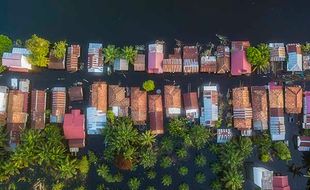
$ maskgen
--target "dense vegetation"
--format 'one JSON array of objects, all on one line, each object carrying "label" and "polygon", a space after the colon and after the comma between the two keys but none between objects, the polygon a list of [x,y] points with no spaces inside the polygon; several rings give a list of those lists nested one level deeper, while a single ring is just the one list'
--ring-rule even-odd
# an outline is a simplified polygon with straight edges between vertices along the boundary
[{"label": "dense vegetation", "polygon": [[49,61],[47,57],[47,56],[49,52],[49,48],[50,42],[47,40],[37,36],[35,34],[31,36],[31,38],[26,41],[26,47],[31,53],[29,57],[28,58],[29,61],[32,65],[40,67],[47,67]]},{"label": "dense vegetation", "polygon": [[6,69],[2,64],[2,57],[4,52],[10,52],[13,47],[13,43],[11,39],[7,36],[3,35],[0,35],[0,73],[4,72]]},{"label": "dense vegetation", "polygon": [[64,58],[66,53],[66,49],[68,45],[66,42],[67,41],[58,41],[60,42],[55,42],[53,47],[51,51],[52,55],[56,56],[54,57],[58,59],[62,59]]},{"label": "dense vegetation", "polygon": [[268,69],[269,65],[270,55],[270,51],[268,45],[263,43],[256,46],[257,47],[252,46],[246,49],[246,55],[247,59],[254,68],[253,70],[265,71]]},{"label": "dense vegetation", "polygon": [[117,47],[114,45],[108,45],[107,47],[103,48],[103,50],[104,62],[107,64],[113,64],[116,59],[121,58],[125,59],[129,64],[133,64],[133,63],[138,52],[138,51],[135,47],[131,46],[125,46],[122,48]]}]

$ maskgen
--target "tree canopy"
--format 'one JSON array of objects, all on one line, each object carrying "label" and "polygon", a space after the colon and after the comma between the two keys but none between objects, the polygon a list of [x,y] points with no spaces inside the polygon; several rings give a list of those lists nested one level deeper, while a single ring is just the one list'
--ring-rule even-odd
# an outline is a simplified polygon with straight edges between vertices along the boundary
[{"label": "tree canopy", "polygon": [[58,59],[62,59],[64,58],[66,53],[66,49],[68,45],[66,42],[67,41],[58,41],[60,42],[55,42],[52,50],[52,54]]},{"label": "tree canopy", "polygon": [[[10,52],[13,47],[13,43],[11,39],[8,36],[4,35],[0,35],[0,58],[2,58],[3,53],[6,52]],[[1,59],[0,62],[1,64]]]},{"label": "tree canopy", "polygon": [[260,44],[256,47],[250,47],[246,49],[246,56],[248,61],[254,66],[254,70],[259,69],[257,70],[265,71],[268,69],[270,57],[270,53],[268,45],[263,43],[261,44]]},{"label": "tree canopy", "polygon": [[275,142],[273,146],[273,147],[276,152],[277,157],[282,160],[286,161],[291,160],[291,154],[289,149],[287,145],[283,142],[279,141],[280,142]]},{"label": "tree canopy", "polygon": [[148,80],[144,82],[143,85],[143,89],[148,92],[151,91],[153,91],[155,88],[155,84],[153,80]]},{"label": "tree canopy", "polygon": [[130,46],[125,46],[122,50],[122,57],[127,60],[129,64],[133,64],[133,63],[138,52],[135,48],[136,47]]},{"label": "tree canopy", "polygon": [[40,67],[47,67],[49,62],[47,56],[49,52],[49,48],[50,42],[47,40],[37,36],[35,34],[31,36],[31,38],[26,41],[26,47],[31,53],[29,57],[29,61],[32,65]]},{"label": "tree canopy", "polygon": [[113,64],[115,60],[115,59],[120,57],[121,52],[120,48],[119,48],[114,45],[108,45],[107,47],[103,48],[104,63],[109,64]]}]

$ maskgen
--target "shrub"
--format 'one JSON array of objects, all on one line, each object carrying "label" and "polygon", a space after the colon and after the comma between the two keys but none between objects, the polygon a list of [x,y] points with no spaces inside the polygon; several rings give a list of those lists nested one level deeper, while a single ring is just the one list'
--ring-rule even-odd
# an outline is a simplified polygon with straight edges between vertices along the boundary
[{"label": "shrub", "polygon": [[143,85],[143,89],[148,92],[151,91],[153,91],[155,88],[155,84],[153,80],[148,80],[144,82]]},{"label": "shrub", "polygon": [[274,143],[274,146],[273,146],[277,154],[277,157],[282,160],[289,161],[287,160],[291,160],[291,154],[289,148],[287,146],[284,142],[279,142],[281,141]]},{"label": "shrub", "polygon": [[34,34],[31,38],[26,41],[26,46],[28,50],[30,50],[31,53],[29,57],[29,61],[32,65],[40,67],[47,67],[48,63],[48,59],[45,57],[48,55],[50,42],[49,41],[39,37],[38,36]]}]

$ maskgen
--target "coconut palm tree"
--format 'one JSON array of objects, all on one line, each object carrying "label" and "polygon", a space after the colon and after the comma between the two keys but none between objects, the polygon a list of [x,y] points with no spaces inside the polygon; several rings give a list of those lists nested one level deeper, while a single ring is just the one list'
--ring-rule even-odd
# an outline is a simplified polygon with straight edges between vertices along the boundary
[{"label": "coconut palm tree", "polygon": [[122,50],[122,57],[127,60],[127,61],[129,64],[133,64],[134,61],[136,56],[137,56],[138,52],[135,48],[136,47],[130,46],[125,46]]},{"label": "coconut palm tree", "polygon": [[195,164],[199,167],[204,167],[205,166],[207,162],[206,157],[202,154],[200,154],[196,156],[195,160]]},{"label": "coconut palm tree", "polygon": [[203,174],[205,173],[199,172],[195,175],[195,179],[197,183],[201,184],[205,182],[206,180],[206,176]]},{"label": "coconut palm tree", "polygon": [[189,185],[185,183],[183,183],[179,185],[178,190],[189,190]]},{"label": "coconut palm tree", "polygon": [[130,179],[129,178],[128,185],[129,189],[132,190],[138,190],[140,186],[141,183],[139,179],[135,177]]},{"label": "coconut palm tree", "polygon": [[110,170],[108,166],[103,164],[99,166],[97,170],[97,174],[101,177],[104,178],[108,176],[110,172]]},{"label": "coconut palm tree", "polygon": [[166,176],[165,174],[162,178],[162,183],[163,185],[168,187],[169,186],[172,184],[172,177],[171,176],[166,174]]},{"label": "coconut palm tree", "polygon": [[211,185],[211,189],[214,190],[222,190],[222,185],[221,181],[217,179],[217,180],[212,181]]},{"label": "coconut palm tree", "polygon": [[178,171],[178,173],[182,176],[184,176],[188,174],[188,168],[184,166],[181,166]]},{"label": "coconut palm tree", "polygon": [[215,174],[217,174],[221,172],[222,170],[222,168],[220,164],[218,163],[212,163],[211,166],[211,171]]},{"label": "coconut palm tree", "polygon": [[163,153],[167,153],[172,152],[174,147],[174,143],[172,139],[167,136],[166,136],[164,137],[163,137],[160,143],[160,151]]},{"label": "coconut palm tree", "polygon": [[172,164],[172,159],[168,156],[164,156],[166,157],[163,157],[160,163],[160,167],[165,168],[167,168],[171,166]]},{"label": "coconut palm tree", "polygon": [[148,171],[147,174],[147,178],[150,179],[155,179],[157,174],[156,173],[154,170],[150,170],[152,171]]},{"label": "coconut palm tree", "polygon": [[149,186],[145,189],[148,190],[155,190],[157,189],[153,186]]},{"label": "coconut palm tree", "polygon": [[227,170],[223,172],[225,173],[224,174],[222,180],[225,184],[225,188],[233,190],[238,190],[242,189],[244,181],[243,176],[244,175],[240,174],[237,170]]},{"label": "coconut palm tree", "polygon": [[77,173],[77,160],[75,159],[70,159],[68,155],[60,164],[58,167],[58,168],[60,172],[60,177],[64,179],[68,179],[74,177]]},{"label": "coconut palm tree", "polygon": [[154,166],[155,166],[155,165],[157,161],[157,153],[153,150],[149,148],[145,151],[141,153],[141,159],[140,164],[145,168],[150,168]]},{"label": "coconut palm tree", "polygon": [[118,48],[114,45],[109,45],[105,48],[103,48],[103,50],[104,62],[108,64],[113,64],[116,58],[118,58],[120,54],[120,49]]},{"label": "coconut palm tree", "polygon": [[140,139],[142,145],[148,147],[150,147],[155,143],[156,139],[156,135],[151,133],[151,132],[152,131],[149,130],[145,131],[145,132],[141,134]]},{"label": "coconut palm tree", "polygon": [[187,150],[183,147],[183,148],[178,149],[176,153],[178,158],[181,159],[185,159],[188,155],[188,154]]}]

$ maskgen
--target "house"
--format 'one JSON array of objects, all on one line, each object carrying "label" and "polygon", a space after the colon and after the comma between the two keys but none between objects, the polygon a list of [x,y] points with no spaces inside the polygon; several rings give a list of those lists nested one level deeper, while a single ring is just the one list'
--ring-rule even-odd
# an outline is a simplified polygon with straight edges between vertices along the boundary
[{"label": "house", "polygon": [[78,45],[71,45],[71,46],[67,48],[67,57],[66,61],[67,67],[67,71],[71,72],[75,72],[79,70],[79,66],[78,62],[79,64],[80,50],[80,46]]},{"label": "house", "polygon": [[159,74],[163,73],[163,61],[164,55],[163,48],[163,44],[157,43],[153,44],[149,44],[148,49],[148,73],[152,73]]},{"label": "house", "polygon": [[109,85],[109,92],[108,90],[109,97],[108,95],[109,107],[113,109],[112,110],[115,116],[119,117],[123,117],[128,116],[128,109],[130,104],[130,100],[127,96],[126,98],[126,91],[125,87],[121,87],[117,85]]},{"label": "house", "polygon": [[239,130],[240,130],[242,134],[251,131],[252,123],[252,107],[250,102],[249,91],[248,87],[237,87],[239,88],[235,88],[232,90],[233,96],[233,117],[234,127]]},{"label": "house", "polygon": [[286,113],[293,114],[298,114],[302,112],[302,111],[303,91],[301,87],[302,86],[286,86],[285,89],[285,109]]},{"label": "house", "polygon": [[28,118],[28,113],[24,110],[27,110],[28,105],[27,104],[28,94],[27,92],[23,92],[19,90],[10,90],[9,93],[8,103],[7,116],[7,131],[9,135],[9,144],[11,148],[15,148],[18,143],[19,145],[20,141],[20,134],[23,129],[25,129],[27,120]]},{"label": "house", "polygon": [[115,72],[116,71],[128,71],[128,61],[126,59],[120,58],[116,58],[118,59],[115,59],[113,68]]},{"label": "house", "polygon": [[0,86],[0,127],[6,125],[7,109],[8,98],[8,94],[9,90],[7,86]]},{"label": "house", "polygon": [[102,48],[102,44],[100,43],[89,43],[88,52],[88,72],[103,72],[103,61]]},{"label": "house", "polygon": [[181,89],[177,86],[169,85],[165,85],[164,88],[164,101],[166,117],[170,118],[173,117],[177,117],[177,116],[181,115],[181,107],[182,109],[181,100]]},{"label": "house", "polygon": [[249,41],[232,41],[231,46],[232,46],[231,51],[231,75],[236,76],[245,74],[246,75],[252,74],[251,73],[251,64],[247,61],[246,56],[246,49],[251,46],[250,45]]},{"label": "house", "polygon": [[268,128],[268,106],[267,95],[267,91],[265,86],[252,86],[251,89],[251,96],[252,102],[253,108],[252,106],[253,112],[253,129],[261,131],[269,129]]},{"label": "house", "polygon": [[288,181],[288,176],[273,176],[273,190],[289,190],[291,189]]},{"label": "house", "polygon": [[63,126],[64,136],[67,141],[68,139],[68,143],[70,151],[75,153],[79,151],[79,148],[81,148],[85,147],[85,119],[84,114],[81,114],[81,111],[77,109],[73,110],[72,110],[70,114],[66,114],[65,113]]},{"label": "house", "polygon": [[134,63],[134,71],[145,71],[146,64],[145,63],[145,54],[139,53],[138,53],[135,58]]},{"label": "house", "polygon": [[174,54],[170,54],[168,59],[164,59],[163,62],[163,72],[175,73],[179,73],[182,72],[182,63],[181,48],[174,48]]},{"label": "house", "polygon": [[221,74],[225,73],[230,72],[230,50],[229,46],[219,45],[218,47],[217,45],[216,55],[217,69],[217,73]]},{"label": "house", "polygon": [[190,93],[185,93],[183,94],[184,108],[186,117],[192,120],[200,118],[199,117],[199,110],[198,99],[197,92],[188,92]]},{"label": "house", "polygon": [[30,81],[27,79],[20,79],[19,82],[19,90],[22,92],[29,93],[30,87],[29,89],[30,85]]},{"label": "house", "polygon": [[70,101],[83,101],[83,90],[82,86],[72,86],[74,87],[70,87],[68,90],[68,93]]},{"label": "house", "polygon": [[52,51],[50,51],[49,56],[49,60],[48,69],[62,70],[65,69],[65,57],[60,59],[56,58]]},{"label": "house", "polygon": [[258,186],[260,189],[265,190],[272,190],[273,188],[273,171],[270,171],[262,167],[253,167],[253,174],[254,184]]},{"label": "house", "polygon": [[145,125],[147,117],[147,92],[145,91],[140,90],[140,88],[138,87],[131,87],[131,95],[130,99],[131,105],[131,117],[134,123],[134,125]]},{"label": "house", "polygon": [[217,143],[224,143],[229,142],[232,138],[233,136],[232,129],[217,129]]},{"label": "house", "polygon": [[206,126],[210,127],[214,127],[218,119],[218,89],[216,85],[212,85],[214,86],[203,86],[203,106],[201,109],[201,111],[200,124]]},{"label": "house", "polygon": [[212,73],[216,73],[217,71],[217,67],[216,56],[207,55],[203,55],[202,57],[201,55],[201,61],[200,72]]},{"label": "house", "polygon": [[286,61],[286,53],[284,43],[269,43],[270,57],[270,63],[272,71],[275,72],[279,70],[283,70],[283,62]]},{"label": "house", "polygon": [[291,72],[298,71],[302,71],[302,53],[300,44],[287,44],[286,47],[288,56],[287,65],[287,71],[293,71]]},{"label": "house", "polygon": [[308,136],[297,136],[297,146],[299,151],[310,151],[310,137]]},{"label": "house", "polygon": [[102,129],[103,129],[106,124],[107,118],[106,119],[107,105],[107,84],[104,82],[94,82],[91,86],[90,105],[91,106],[87,108],[87,132],[89,135],[92,134],[100,134]]},{"label": "house", "polygon": [[164,133],[163,122],[163,113],[162,96],[160,95],[148,95],[148,110],[150,122],[150,129],[152,133],[158,135],[158,134],[162,134]]},{"label": "house", "polygon": [[46,113],[46,92],[43,90],[32,90],[31,95],[31,127],[35,129],[43,129],[45,126],[45,122],[46,116],[45,111]]},{"label": "house", "polygon": [[50,122],[53,123],[63,123],[66,107],[66,88],[64,87],[54,87],[52,90],[52,111],[50,117]]},{"label": "house", "polygon": [[305,129],[310,129],[310,91],[305,91],[304,93],[303,106],[304,104],[303,111],[303,122],[302,127]]},{"label": "house", "polygon": [[303,62],[303,69],[304,71],[309,70],[310,70],[310,54],[306,53],[308,54],[303,54],[302,58]]},{"label": "house", "polygon": [[32,65],[29,62],[27,58],[30,54],[30,53],[27,49],[23,48],[13,48],[12,52],[10,53],[7,52],[3,53],[2,60],[2,65],[8,67],[9,71],[22,72],[27,72],[32,69]]},{"label": "house", "polygon": [[269,88],[269,124],[271,137],[273,141],[285,140],[285,133],[284,112],[284,105],[283,88],[281,85],[277,85],[274,83],[269,83],[268,90]]},{"label": "house", "polygon": [[183,69],[184,73],[198,73],[199,71],[198,57],[199,55],[198,48],[195,46],[184,46],[183,49]]}]

